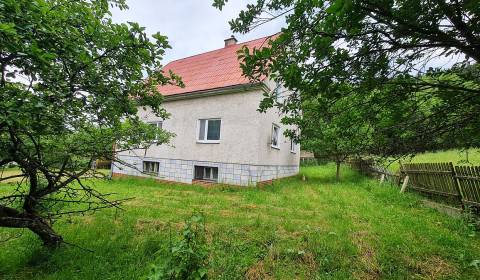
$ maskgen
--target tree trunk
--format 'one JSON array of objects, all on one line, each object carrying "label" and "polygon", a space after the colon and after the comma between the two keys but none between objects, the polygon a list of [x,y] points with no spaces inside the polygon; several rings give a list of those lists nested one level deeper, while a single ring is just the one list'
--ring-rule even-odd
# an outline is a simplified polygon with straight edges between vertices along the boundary
[{"label": "tree trunk", "polygon": [[33,225],[29,227],[29,229],[40,237],[46,247],[58,247],[63,241],[63,240],[62,236],[58,235],[49,224],[42,219],[36,221]]},{"label": "tree trunk", "polygon": [[38,236],[43,242],[45,246],[52,247],[56,247],[63,242],[63,238],[55,232],[51,226],[46,220],[39,216],[32,214],[24,213],[20,213],[17,209],[1,206],[0,207],[0,227],[17,228],[28,228]]},{"label": "tree trunk", "polygon": [[340,168],[341,162],[337,161],[336,164],[336,181],[339,182],[340,180]]}]

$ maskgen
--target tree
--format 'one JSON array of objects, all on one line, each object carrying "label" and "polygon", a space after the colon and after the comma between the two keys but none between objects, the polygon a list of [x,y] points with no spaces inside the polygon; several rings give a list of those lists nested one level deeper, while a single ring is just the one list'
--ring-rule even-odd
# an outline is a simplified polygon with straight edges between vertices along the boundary
[{"label": "tree", "polygon": [[[480,111],[480,83],[479,79],[480,43],[480,6],[476,0],[453,1],[435,0],[338,0],[324,1],[260,0],[243,10],[230,24],[233,31],[245,33],[269,21],[285,17],[287,26],[262,49],[250,50],[245,47],[240,55],[244,74],[252,80],[259,80],[268,75],[297,93],[281,108],[300,123],[303,100],[314,100],[319,96],[325,105],[348,97],[355,102],[356,111],[362,113],[363,119],[350,125],[358,126],[369,123],[374,131],[375,143],[370,151],[385,156],[407,154],[434,148],[449,147],[453,141],[456,147],[479,146],[480,122],[476,112]],[[221,9],[227,0],[214,0],[214,6]],[[337,91],[342,84],[350,85],[351,91]],[[263,102],[262,106],[269,106],[270,102]]]},{"label": "tree", "polygon": [[45,245],[56,246],[63,241],[62,237],[52,229],[52,222],[63,215],[119,206],[120,200],[109,200],[109,196],[96,191],[85,178],[93,176],[92,163],[98,158],[115,159],[115,153],[127,148],[145,148],[153,144],[166,143],[172,135],[141,122],[136,114],[138,106],[150,106],[157,116],[165,118],[169,115],[160,107],[163,98],[157,91],[157,85],[182,83],[173,73],[162,73],[161,68],[161,57],[169,46],[165,37],[155,33],[153,42],[146,35],[143,28],[136,23],[116,24],[111,21],[109,7],[116,6],[123,10],[127,8],[123,0],[81,0],[77,1],[61,0],[2,0],[0,6],[0,170],[8,164],[16,164],[21,170],[20,174],[0,179],[0,182],[14,178],[20,180],[13,189],[11,185],[0,185],[5,195],[0,198],[0,226],[14,228],[28,228],[40,237]]},{"label": "tree", "polygon": [[302,105],[303,110],[302,114],[302,118],[299,124],[301,131],[301,140],[303,148],[314,153],[316,157],[332,160],[336,163],[336,180],[340,181],[340,166],[349,158],[353,156],[361,156],[371,143],[371,129],[368,124],[353,126],[351,124],[361,121],[362,115],[358,111],[351,107],[351,99],[342,99],[329,106],[324,106],[325,102],[316,100],[307,100]]}]

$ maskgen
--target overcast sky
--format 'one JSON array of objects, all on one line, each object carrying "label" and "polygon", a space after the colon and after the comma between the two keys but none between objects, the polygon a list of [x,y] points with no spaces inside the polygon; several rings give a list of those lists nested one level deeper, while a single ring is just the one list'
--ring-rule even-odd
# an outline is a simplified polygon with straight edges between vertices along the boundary
[{"label": "overcast sky", "polygon": [[[172,49],[167,50],[164,60],[164,64],[176,59],[224,47],[224,40],[232,35],[228,21],[236,16],[249,3],[255,2],[250,0],[230,0],[221,12],[212,6],[213,0],[127,0],[129,8],[127,11],[113,10],[113,19],[117,22],[123,22],[132,21],[137,22],[142,26],[146,27],[147,33],[152,34],[158,32],[168,37]],[[277,33],[285,22],[278,20],[265,25],[245,35],[239,34],[234,34],[239,41],[241,42]]]}]

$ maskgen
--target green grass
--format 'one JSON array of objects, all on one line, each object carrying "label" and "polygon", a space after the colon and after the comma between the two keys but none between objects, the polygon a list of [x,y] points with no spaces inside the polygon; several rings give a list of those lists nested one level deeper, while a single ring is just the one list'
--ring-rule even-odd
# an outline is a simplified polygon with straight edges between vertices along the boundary
[{"label": "green grass", "polygon": [[[0,168],[0,179],[12,176],[21,174],[21,171],[19,167],[11,167],[9,168]],[[5,180],[0,183],[12,183],[19,182],[23,179],[21,178],[10,178],[12,179]],[[110,170],[108,169],[97,169],[97,172],[102,174],[104,175],[108,175],[110,174]]]},{"label": "green grass", "polygon": [[[45,250],[33,235],[27,231],[19,238],[0,243],[0,279],[144,279],[156,257],[158,249],[168,242],[170,235],[176,236],[187,218],[195,211],[202,211],[206,218],[207,238],[210,249],[210,279],[480,279],[480,270],[469,264],[480,259],[480,239],[463,220],[451,218],[421,205],[420,198],[413,194],[399,194],[397,188],[385,185],[379,186],[377,182],[361,177],[345,168],[342,183],[334,183],[334,166],[327,165],[319,167],[306,167],[301,170],[308,180],[302,181],[301,176],[282,180],[262,189],[252,188],[204,188],[196,186],[162,185],[151,180],[121,179],[110,182],[96,182],[98,189],[104,192],[117,192],[119,197],[136,197],[124,205],[125,211],[117,212],[111,209],[83,217],[73,217],[56,222],[55,228],[68,242],[93,250],[93,254],[73,246],[64,246],[54,251]],[[0,229],[0,240],[22,231],[10,229]]]},{"label": "green grass", "polygon": [[[472,149],[474,148],[466,150],[449,150],[443,151],[429,152],[418,154],[411,158],[401,159],[402,163],[430,163],[451,162],[456,165],[471,165],[480,166],[480,149]],[[398,161],[396,161],[389,165],[389,169],[393,171],[398,171],[400,165]]]}]

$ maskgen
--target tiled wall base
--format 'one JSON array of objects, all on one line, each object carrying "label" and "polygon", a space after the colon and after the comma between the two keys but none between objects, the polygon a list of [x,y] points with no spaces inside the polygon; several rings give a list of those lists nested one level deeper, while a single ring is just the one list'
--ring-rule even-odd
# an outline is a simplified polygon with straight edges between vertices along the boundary
[{"label": "tiled wall base", "polygon": [[186,183],[191,184],[194,177],[194,166],[201,166],[218,167],[218,183],[247,186],[251,185],[255,185],[260,182],[296,175],[299,170],[299,165],[293,165],[280,166],[272,165],[260,165],[238,164],[214,162],[190,160],[151,158],[148,157],[142,158],[131,156],[119,156],[120,160],[134,167],[131,167],[117,163],[113,164],[113,173],[136,176],[141,176],[150,177],[141,173],[143,160],[159,162],[159,171],[158,178],[164,180]]}]

